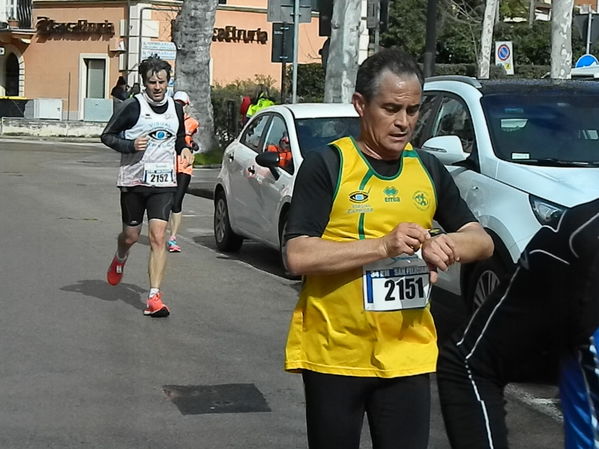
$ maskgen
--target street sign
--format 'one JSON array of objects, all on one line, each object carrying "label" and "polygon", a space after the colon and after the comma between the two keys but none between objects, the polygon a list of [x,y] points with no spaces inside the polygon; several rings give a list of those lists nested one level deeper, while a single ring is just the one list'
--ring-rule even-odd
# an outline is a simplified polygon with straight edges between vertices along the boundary
[{"label": "street sign", "polygon": [[[270,22],[281,22],[294,23],[294,0],[268,0],[267,21]],[[299,23],[310,23],[312,19],[312,0],[297,0],[299,3]]]},{"label": "street sign", "polygon": [[291,63],[293,59],[293,49],[294,31],[293,24],[289,23],[273,23],[272,30],[272,51],[271,62]]},{"label": "street sign", "polygon": [[593,55],[588,53],[583,55],[576,61],[576,62],[574,67],[578,68],[582,67],[586,67],[599,64],[599,60]]},{"label": "street sign", "polygon": [[153,41],[142,41],[142,47],[141,58],[145,59],[153,55],[156,55],[165,60],[176,60],[176,47],[173,42]]},{"label": "street sign", "polygon": [[514,73],[512,43],[511,41],[496,41],[495,44],[495,65],[502,65],[508,75],[514,75]]}]

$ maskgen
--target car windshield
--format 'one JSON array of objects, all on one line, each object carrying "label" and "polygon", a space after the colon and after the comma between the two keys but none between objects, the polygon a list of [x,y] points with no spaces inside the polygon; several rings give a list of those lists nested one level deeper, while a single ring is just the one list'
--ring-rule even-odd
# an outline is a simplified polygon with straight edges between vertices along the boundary
[{"label": "car windshield", "polygon": [[482,97],[481,101],[489,127],[494,151],[499,158],[516,163],[555,166],[599,166],[599,95],[576,91],[565,91],[551,94],[537,94],[514,93],[490,94]]},{"label": "car windshield", "polygon": [[296,127],[301,154],[305,157],[308,152],[322,150],[331,142],[343,137],[348,136],[358,137],[359,133],[359,117],[327,117],[325,118],[316,118],[300,119],[296,120]]}]

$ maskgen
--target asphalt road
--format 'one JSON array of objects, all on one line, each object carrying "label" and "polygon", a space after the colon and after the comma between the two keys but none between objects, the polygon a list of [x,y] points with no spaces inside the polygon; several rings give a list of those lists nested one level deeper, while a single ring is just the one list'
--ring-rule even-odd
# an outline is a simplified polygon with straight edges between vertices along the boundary
[{"label": "asphalt road", "polygon": [[[189,195],[185,198],[183,228],[179,238],[183,253],[171,255],[163,291],[173,315],[166,319],[151,319],[142,315],[147,289],[147,237],[132,249],[122,284],[114,288],[105,283],[105,272],[115,248],[120,219],[118,190],[114,186],[119,155],[101,145],[0,139],[0,244],[4,254],[1,272],[2,298],[0,361],[0,448],[144,448],[232,448],[255,449],[306,448],[301,378],[282,371],[283,348],[290,316],[300,283],[283,278],[276,252],[256,243],[246,242],[238,255],[224,255],[216,250],[212,235],[212,201],[201,196]],[[510,436],[514,448],[550,449],[563,447],[559,416],[538,405],[553,402],[554,387],[519,386],[508,395]],[[432,304],[442,336],[462,320],[459,300],[438,297]],[[434,393],[430,449],[449,449],[439,410],[438,401]],[[361,447],[371,448],[366,426]]]}]

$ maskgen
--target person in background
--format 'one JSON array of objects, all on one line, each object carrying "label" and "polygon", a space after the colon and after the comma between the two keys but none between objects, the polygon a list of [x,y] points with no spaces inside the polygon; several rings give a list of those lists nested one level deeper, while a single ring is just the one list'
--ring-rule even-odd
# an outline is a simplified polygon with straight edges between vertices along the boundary
[{"label": "person in background", "polygon": [[241,98],[240,107],[240,123],[242,128],[245,124],[246,124],[248,119],[247,114],[249,108],[252,102],[251,97],[247,95],[246,95]]},{"label": "person in background", "polygon": [[599,198],[566,210],[555,226],[544,225],[533,237],[520,256],[515,273],[489,296],[461,331],[454,334],[448,343],[441,347],[437,372],[437,381],[445,425],[452,449],[508,449],[504,389],[507,383],[546,379],[548,372],[559,371],[559,385],[564,422],[565,444],[566,449],[599,449],[599,345]]},{"label": "person in background", "polygon": [[288,135],[285,132],[279,141],[278,145],[267,145],[267,151],[277,153],[279,156],[278,166],[284,169],[288,169],[292,163],[292,154]]},{"label": "person in background", "polygon": [[128,98],[132,97],[140,93],[141,92],[141,88],[139,83],[137,82],[135,82],[129,90],[128,93]]},{"label": "person in background", "polygon": [[264,85],[260,84],[257,88],[250,105],[247,110],[246,117],[248,119],[255,115],[260,110],[273,105],[276,103],[270,98],[269,89]]},{"label": "person in background", "polygon": [[111,91],[111,95],[113,99],[113,109],[115,112],[128,97],[127,94],[128,87],[125,79],[122,75],[117,80],[116,84]]},{"label": "person in background", "polygon": [[[170,231],[170,236],[167,243],[169,252],[180,252],[181,248],[177,241],[177,233],[180,227],[182,220],[182,203],[191,180],[193,169],[193,164],[189,165],[185,163],[182,156],[178,156],[177,163],[177,189],[175,193],[173,204],[169,221]],[[187,147],[192,149],[194,153],[198,151],[198,144],[192,139],[199,127],[199,122],[194,118],[190,116],[189,111],[191,105],[189,95],[183,91],[178,91],[174,93],[173,99],[183,107],[184,113],[185,135],[185,142]]]},{"label": "person in background", "polygon": [[171,73],[170,63],[157,57],[150,57],[141,62],[139,70],[144,86],[143,92],[126,102],[121,109],[113,114],[101,136],[102,143],[121,153],[121,160],[117,181],[120,192],[122,230],[117,239],[117,248],[106,275],[108,284],[115,285],[121,283],[130,248],[139,240],[145,212],[148,218],[150,247],[148,269],[150,287],[144,315],[154,317],[167,317],[171,310],[164,304],[160,288],[166,269],[166,231],[176,185],[176,156],[181,155],[186,165],[193,164],[193,156],[185,141],[184,115],[182,106],[166,95],[167,84]]},{"label": "person in background", "polygon": [[[360,118],[359,138],[345,137],[331,143],[328,148],[308,154],[299,169],[287,222],[285,255],[289,272],[304,276],[298,302],[292,316],[286,347],[285,370],[303,374],[309,449],[359,449],[363,417],[367,415],[374,449],[425,449],[428,445],[430,421],[430,374],[436,369],[437,347],[436,332],[429,304],[431,283],[437,280],[437,270],[445,270],[456,262],[466,263],[490,257],[493,251],[493,242],[464,202],[450,174],[434,156],[411,147],[409,143],[418,118],[424,77],[415,60],[401,49],[383,49],[366,59],[359,68],[352,102]],[[431,230],[435,220],[448,232],[437,234]]]}]

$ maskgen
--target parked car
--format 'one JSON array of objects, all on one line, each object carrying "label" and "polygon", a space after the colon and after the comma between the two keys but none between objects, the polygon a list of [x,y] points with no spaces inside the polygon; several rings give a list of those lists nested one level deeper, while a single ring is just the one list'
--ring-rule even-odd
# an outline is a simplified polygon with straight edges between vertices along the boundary
[{"label": "parked car", "polygon": [[248,122],[238,137],[225,150],[221,169],[216,182],[214,193],[214,234],[217,247],[223,251],[236,251],[240,249],[244,238],[249,238],[280,250],[296,174],[306,154],[326,148],[328,143],[347,135],[357,136],[359,132],[359,118],[351,104],[290,104],[270,107],[262,110]]},{"label": "parked car", "polygon": [[599,84],[582,81],[522,80],[480,80],[459,76],[429,77],[425,83],[419,123],[412,140],[413,145],[435,154],[448,168],[468,205],[493,238],[495,245],[494,257],[474,264],[456,265],[440,275],[439,287],[464,297],[469,305],[476,308],[501,280],[509,276],[526,244],[541,226],[558,227],[564,211],[573,206],[599,197]]}]

